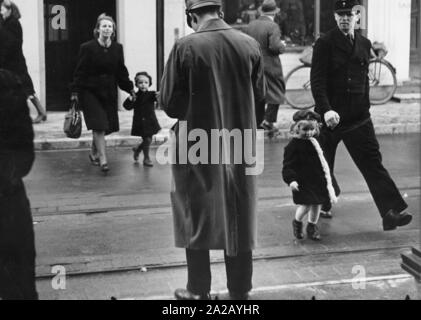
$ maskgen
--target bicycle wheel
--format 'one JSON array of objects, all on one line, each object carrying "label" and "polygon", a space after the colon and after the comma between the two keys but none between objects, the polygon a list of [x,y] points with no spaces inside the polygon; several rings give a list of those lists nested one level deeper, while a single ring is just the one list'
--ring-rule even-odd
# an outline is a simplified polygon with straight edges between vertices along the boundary
[{"label": "bicycle wheel", "polygon": [[369,71],[370,93],[370,101],[372,105],[378,105],[387,103],[391,99],[395,93],[397,88],[397,80],[395,74],[395,70],[389,63],[379,59],[375,59],[377,60],[372,60],[369,64]]},{"label": "bicycle wheel", "polygon": [[301,65],[290,72],[287,76],[285,80],[286,86],[286,92],[285,97],[288,104],[295,109],[300,109],[302,110],[309,109],[315,106],[315,104],[311,90],[311,86],[310,77],[311,67],[306,65]]}]

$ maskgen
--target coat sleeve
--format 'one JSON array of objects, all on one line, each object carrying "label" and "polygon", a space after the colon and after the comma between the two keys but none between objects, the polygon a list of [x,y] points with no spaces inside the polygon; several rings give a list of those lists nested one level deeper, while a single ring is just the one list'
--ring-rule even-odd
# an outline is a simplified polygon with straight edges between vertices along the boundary
[{"label": "coat sleeve", "polygon": [[296,149],[292,143],[290,143],[290,144],[286,146],[284,153],[284,157],[282,173],[283,179],[286,184],[289,185],[293,182],[298,180],[298,176],[295,168],[297,164],[298,160]]},{"label": "coat sleeve", "polygon": [[268,48],[271,53],[275,55],[283,54],[284,53],[286,48],[282,41],[281,40],[281,34],[280,29],[278,25],[274,23],[271,28],[269,32],[269,44]]},{"label": "coat sleeve", "polygon": [[265,99],[266,95],[266,90],[267,90],[265,78],[264,73],[264,63],[262,53],[259,45],[259,54],[257,58],[254,66],[252,75],[253,87],[255,102],[257,104],[261,103]]},{"label": "coat sleeve", "polygon": [[126,91],[124,92],[130,93],[133,89],[134,88],[133,83],[129,78],[129,73],[127,68],[125,64],[124,53],[123,46],[119,44],[119,55],[118,59],[119,59],[117,74],[117,79],[118,85],[120,89]]},{"label": "coat sleeve", "polygon": [[88,49],[85,45],[81,45],[78,56],[76,68],[74,72],[73,83],[72,81],[71,87],[71,91],[77,93],[79,93],[83,82],[86,77],[87,73],[87,69],[89,64],[89,54]]},{"label": "coat sleeve", "polygon": [[[182,64],[181,54],[179,48],[179,44],[177,42],[171,52],[167,63],[161,83],[161,88],[159,102],[160,107],[166,112],[169,117],[182,120],[185,117],[189,103],[188,72]],[[183,59],[188,59],[187,54],[183,55]]]},{"label": "coat sleeve", "polygon": [[329,101],[327,89],[328,76],[329,56],[329,50],[328,43],[322,39],[319,39],[316,43],[314,47],[313,53],[311,73],[311,87],[313,95],[316,105],[321,111],[323,113],[322,116],[327,112],[331,110],[332,108]]}]

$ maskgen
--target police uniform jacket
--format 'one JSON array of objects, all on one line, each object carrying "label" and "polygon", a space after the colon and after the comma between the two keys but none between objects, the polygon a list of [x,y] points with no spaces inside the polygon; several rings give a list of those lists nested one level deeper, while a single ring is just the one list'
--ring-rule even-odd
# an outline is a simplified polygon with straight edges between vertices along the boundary
[{"label": "police uniform jacket", "polygon": [[335,28],[319,39],[315,44],[312,63],[311,78],[311,86],[316,105],[315,111],[322,115],[331,110],[335,111],[341,116],[341,126],[352,126],[359,122],[367,120],[370,116],[370,112],[368,68],[370,59],[371,42],[355,31],[354,46],[338,28]]},{"label": "police uniform jacket", "polygon": [[[246,174],[247,164],[242,157],[241,165],[234,163],[233,158],[225,165],[218,154],[212,152],[211,131],[225,129],[229,131],[238,130],[244,134],[247,129],[254,133],[257,128],[255,113],[255,101],[260,102],[264,100],[265,88],[262,54],[258,43],[246,34],[232,28],[220,19],[211,19],[203,24],[199,31],[177,41],[170,55],[161,84],[160,105],[170,117],[184,121],[188,132],[198,128],[209,137],[209,142],[204,136],[199,139],[206,149],[199,164],[193,162],[188,159],[184,162],[179,158],[173,168],[174,187],[171,195],[174,217],[174,230],[177,247],[199,250],[225,250],[229,256],[252,250],[256,245],[257,223],[256,216],[257,186],[256,176]],[[182,157],[183,142],[180,123],[175,127],[176,141],[176,154]],[[196,142],[189,142],[189,147],[194,146],[198,140],[196,136]],[[252,147],[257,142],[253,139],[248,145]],[[212,160],[216,154],[217,161]],[[233,148],[231,154],[235,153]]]}]

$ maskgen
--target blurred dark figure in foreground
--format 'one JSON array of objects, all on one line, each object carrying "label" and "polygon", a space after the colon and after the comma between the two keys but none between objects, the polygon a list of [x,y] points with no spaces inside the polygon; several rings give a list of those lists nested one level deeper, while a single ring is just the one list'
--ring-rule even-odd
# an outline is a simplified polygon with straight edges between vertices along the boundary
[{"label": "blurred dark figure in foreground", "polygon": [[38,296],[35,287],[35,250],[33,225],[29,202],[22,179],[29,173],[34,161],[34,148],[33,144],[34,134],[25,96],[20,81],[15,75],[8,71],[0,69],[0,300],[37,300]]}]

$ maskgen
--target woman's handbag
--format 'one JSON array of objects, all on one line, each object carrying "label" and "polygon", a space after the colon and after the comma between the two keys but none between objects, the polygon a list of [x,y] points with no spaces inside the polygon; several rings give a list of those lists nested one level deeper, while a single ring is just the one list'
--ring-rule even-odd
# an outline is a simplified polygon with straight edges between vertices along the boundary
[{"label": "woman's handbag", "polygon": [[68,113],[65,117],[64,126],[64,132],[68,138],[74,139],[78,139],[81,137],[82,127],[82,122],[81,113],[79,109],[78,108],[78,104],[76,101],[72,101],[71,107]]}]

